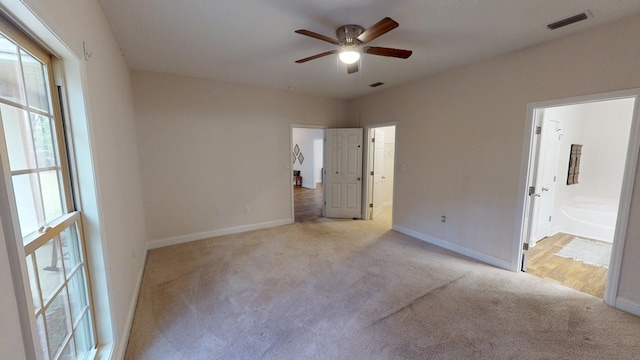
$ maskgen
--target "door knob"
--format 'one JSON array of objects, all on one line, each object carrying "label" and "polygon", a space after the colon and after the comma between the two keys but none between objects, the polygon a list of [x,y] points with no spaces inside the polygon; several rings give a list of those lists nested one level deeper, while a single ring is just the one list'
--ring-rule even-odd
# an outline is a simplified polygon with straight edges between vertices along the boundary
[{"label": "door knob", "polygon": [[360,181],[361,179],[362,178],[358,177],[357,180]]}]

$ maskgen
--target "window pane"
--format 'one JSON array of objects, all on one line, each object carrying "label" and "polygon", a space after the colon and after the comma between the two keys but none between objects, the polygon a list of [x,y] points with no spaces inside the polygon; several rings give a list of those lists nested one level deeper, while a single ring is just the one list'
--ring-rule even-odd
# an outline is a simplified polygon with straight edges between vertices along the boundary
[{"label": "window pane", "polygon": [[64,279],[63,271],[60,267],[60,251],[57,238],[55,238],[39,248],[35,251],[38,266],[39,268],[39,278],[44,302],[46,303],[50,299],[63,283]]},{"label": "window pane", "polygon": [[28,102],[30,107],[49,112],[50,109],[48,96],[45,67],[42,63],[21,49],[22,62]]},{"label": "window pane", "polygon": [[2,104],[0,104],[0,113],[4,130],[7,149],[9,157],[10,169],[14,171],[18,170],[31,169],[36,167],[36,160],[30,126],[28,112]]},{"label": "window pane", "polygon": [[73,270],[82,260],[78,235],[77,224],[74,224],[61,232],[60,236],[62,244],[62,248],[64,260],[64,265],[67,277],[70,277]]},{"label": "window pane", "polygon": [[49,348],[50,354],[55,354],[63,344],[64,339],[71,333],[71,324],[69,316],[67,297],[66,291],[63,290],[55,299],[46,310],[46,319]]},{"label": "window pane", "polygon": [[44,318],[43,315],[39,315],[36,320],[37,328],[39,336],[38,336],[40,344],[40,349],[42,354],[42,358],[46,360],[49,359],[48,354],[48,349],[45,332]]},{"label": "window pane", "polygon": [[45,220],[47,223],[59,217],[63,214],[61,193],[58,174],[58,170],[52,170],[50,171],[46,171],[39,174],[41,186],[43,203],[45,216]]},{"label": "window pane", "polygon": [[13,176],[13,185],[21,231],[23,237],[37,230],[40,225],[44,223],[44,216],[42,200],[40,196],[40,184],[38,174],[25,174],[21,175]]},{"label": "window pane", "polygon": [[78,354],[78,358],[83,358],[87,353],[93,349],[95,345],[93,339],[92,329],[89,316],[89,312],[86,312],[75,330],[74,337],[75,337],[77,354]]},{"label": "window pane", "polygon": [[55,140],[53,134],[54,134],[53,123],[51,118],[35,114],[31,114],[31,127],[37,162],[37,168],[56,166],[58,162],[57,160],[56,153],[57,153]]},{"label": "window pane", "polygon": [[34,307],[34,313],[41,307],[41,302],[39,290],[37,285],[38,283],[36,276],[36,273],[33,262],[33,257],[34,256],[30,255],[26,257],[27,268],[30,282],[30,287],[33,299]]},{"label": "window pane", "polygon": [[86,296],[85,277],[82,269],[75,273],[69,282],[68,290],[69,292],[71,308],[72,320],[75,322],[82,312],[82,311],[88,304]]},{"label": "window pane", "polygon": [[17,49],[16,45],[1,34],[0,35],[0,97],[15,102],[26,105],[20,73],[20,65],[19,65]]},{"label": "window pane", "polygon": [[61,360],[74,360],[76,359],[75,354],[75,348],[73,338],[71,338],[69,342],[65,347],[65,348],[58,359]]}]

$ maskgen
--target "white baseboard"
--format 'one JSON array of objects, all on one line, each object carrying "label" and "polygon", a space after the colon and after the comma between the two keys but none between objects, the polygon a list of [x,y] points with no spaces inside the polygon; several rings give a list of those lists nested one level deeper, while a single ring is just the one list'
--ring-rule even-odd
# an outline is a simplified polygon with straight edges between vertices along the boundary
[{"label": "white baseboard", "polygon": [[142,262],[137,278],[136,282],[136,286],[129,308],[124,330],[121,337],[117,339],[118,343],[116,351],[116,355],[113,359],[124,359],[125,354],[132,327],[137,304],[143,278],[144,272],[146,266],[147,256],[149,248],[147,243],[145,247]]},{"label": "white baseboard", "polygon": [[638,303],[622,297],[617,297],[616,300],[615,305],[614,307],[618,309],[632,314],[638,316],[640,316],[640,303]]},{"label": "white baseboard", "polygon": [[220,236],[233,234],[267,228],[291,224],[295,221],[289,217],[288,219],[284,219],[259,223],[226,228],[191,234],[183,235],[175,237],[153,240],[147,243],[147,247],[149,250],[179,244]]},{"label": "white baseboard", "polygon": [[435,238],[399,225],[393,224],[392,229],[399,232],[437,246],[474,259],[496,267],[512,271],[512,265],[510,261],[500,259],[474,250],[468,249],[453,243]]},{"label": "white baseboard", "polygon": [[305,182],[303,181],[301,185],[304,188],[312,189],[316,189],[317,187],[317,185],[315,183],[311,182]]}]

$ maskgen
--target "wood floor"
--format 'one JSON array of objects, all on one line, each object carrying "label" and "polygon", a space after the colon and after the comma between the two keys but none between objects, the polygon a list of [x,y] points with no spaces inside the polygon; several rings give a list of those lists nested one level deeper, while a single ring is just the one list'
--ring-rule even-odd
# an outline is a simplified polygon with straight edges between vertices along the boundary
[{"label": "wood floor", "polygon": [[603,299],[607,276],[607,268],[586,264],[582,262],[571,259],[565,258],[555,255],[559,251],[572,240],[575,236],[570,234],[560,233],[550,237],[546,238],[537,242],[536,246],[529,251],[529,259],[527,271],[526,272],[539,277]]},{"label": "wood floor", "polygon": [[307,222],[322,219],[322,212],[323,190],[322,183],[318,183],[315,190],[302,187],[294,187],[294,210],[295,212],[294,217],[296,222]]}]

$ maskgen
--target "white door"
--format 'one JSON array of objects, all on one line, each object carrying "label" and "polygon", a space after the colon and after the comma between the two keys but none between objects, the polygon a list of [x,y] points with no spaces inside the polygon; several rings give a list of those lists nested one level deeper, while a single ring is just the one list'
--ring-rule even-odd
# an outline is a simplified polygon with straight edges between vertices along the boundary
[{"label": "white door", "polygon": [[373,137],[374,141],[373,175],[372,213],[372,219],[375,218],[381,214],[383,210],[383,203],[384,194],[383,190],[384,170],[384,131],[380,129],[374,129],[374,133]]},{"label": "white door", "polygon": [[557,172],[559,151],[559,146],[562,134],[562,129],[561,122],[557,120],[551,120],[545,118],[542,122],[537,178],[535,188],[535,196],[538,198],[534,205],[533,214],[534,214],[532,232],[532,236],[530,240],[530,245],[534,246],[537,241],[545,237],[552,235],[552,218],[555,196],[555,189],[558,176]]},{"label": "white door", "polygon": [[361,218],[362,167],[362,150],[363,128],[345,128],[343,129],[327,129],[325,133],[326,146],[324,159],[325,163],[325,216],[333,218]]}]

